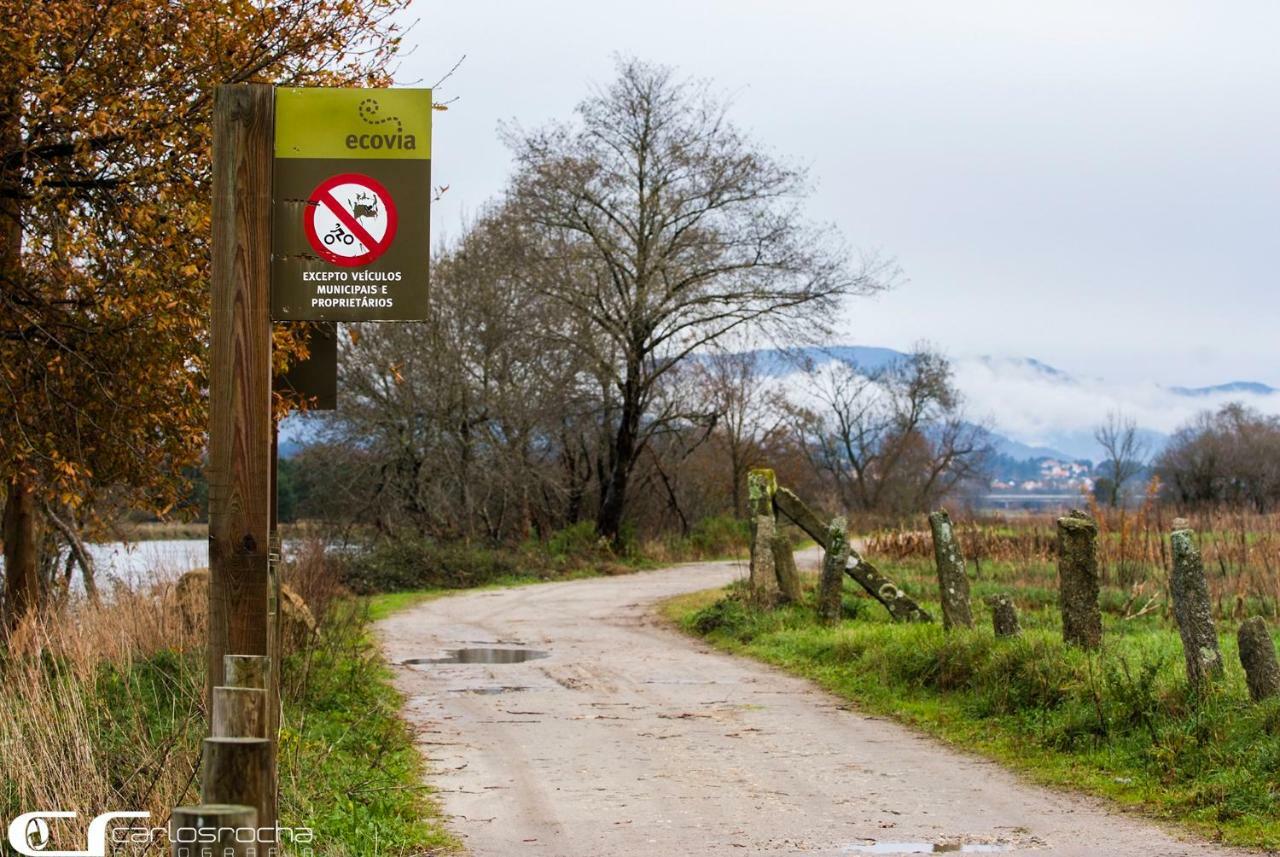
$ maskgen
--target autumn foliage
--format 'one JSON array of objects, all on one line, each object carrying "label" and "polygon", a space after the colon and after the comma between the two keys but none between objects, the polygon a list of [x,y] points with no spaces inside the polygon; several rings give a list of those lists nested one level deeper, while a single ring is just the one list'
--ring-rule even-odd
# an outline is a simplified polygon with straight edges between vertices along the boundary
[{"label": "autumn foliage", "polygon": [[[0,275],[0,471],[10,499],[26,497],[34,509],[84,514],[107,487],[136,504],[164,510],[179,496],[179,469],[196,461],[204,445],[210,205],[210,122],[213,87],[220,82],[264,81],[288,84],[383,85],[400,39],[391,17],[405,0],[254,0],[115,0],[0,0]],[[6,557],[12,571],[16,546],[7,538]]]}]

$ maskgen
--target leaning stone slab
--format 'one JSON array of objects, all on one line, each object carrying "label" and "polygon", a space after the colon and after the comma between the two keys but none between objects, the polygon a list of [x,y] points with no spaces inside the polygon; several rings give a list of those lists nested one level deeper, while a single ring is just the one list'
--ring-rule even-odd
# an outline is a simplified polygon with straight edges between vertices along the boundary
[{"label": "leaning stone slab", "polygon": [[1170,582],[1170,591],[1175,615],[1183,644],[1188,680],[1193,687],[1200,687],[1222,676],[1224,666],[1212,617],[1211,603],[1200,554],[1195,544],[1193,530],[1180,528],[1171,534],[1173,565]]},{"label": "leaning stone slab", "polygon": [[896,621],[917,622],[932,622],[932,616],[917,604],[891,581],[880,573],[873,564],[863,558],[850,545],[844,571],[856,581],[871,595],[885,607]]},{"label": "leaning stone slab", "polygon": [[785,515],[802,530],[824,548],[829,549],[827,542],[828,526],[822,523],[821,519],[792,491],[784,487],[777,487],[773,497],[777,510]]}]

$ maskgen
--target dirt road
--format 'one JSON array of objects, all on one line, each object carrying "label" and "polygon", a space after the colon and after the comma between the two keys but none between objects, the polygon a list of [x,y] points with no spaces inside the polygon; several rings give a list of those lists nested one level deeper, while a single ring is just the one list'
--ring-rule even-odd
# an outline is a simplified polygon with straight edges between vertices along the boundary
[{"label": "dirt road", "polygon": [[457,648],[536,649],[548,656],[520,663],[397,665],[397,681],[452,826],[475,857],[685,857],[691,855],[917,853],[931,843],[940,851],[1161,857],[1242,853],[1179,839],[1154,825],[1107,810],[1101,803],[1027,785],[994,764],[966,757],[883,719],[864,716],[810,684],[759,664],[721,654],[662,626],[651,610],[664,597],[727,583],[745,572],[739,563],[708,563],[634,575],[476,593],[427,602],[380,622],[379,631],[392,664],[415,658],[436,659]]}]

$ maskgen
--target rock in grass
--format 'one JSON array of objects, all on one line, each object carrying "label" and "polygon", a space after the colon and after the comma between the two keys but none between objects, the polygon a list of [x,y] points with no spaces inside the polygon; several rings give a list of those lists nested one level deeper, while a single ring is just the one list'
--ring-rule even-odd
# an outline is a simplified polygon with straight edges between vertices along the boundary
[{"label": "rock in grass", "polygon": [[1058,560],[1060,590],[1059,597],[1062,620],[1064,642],[1088,649],[1096,649],[1101,645],[1102,627],[1099,603],[1099,584],[1096,545],[1098,529],[1096,523],[1083,513],[1075,511],[1057,520],[1059,556]]},{"label": "rock in grass", "polygon": [[1010,595],[1006,594],[989,595],[985,600],[990,607],[992,612],[993,629],[996,637],[1010,637],[1019,635],[1021,630],[1016,607]]},{"label": "rock in grass", "polygon": [[1171,534],[1173,565],[1170,582],[1170,591],[1175,615],[1183,645],[1188,680],[1192,687],[1200,687],[1221,677],[1224,667],[1211,612],[1211,604],[1200,554],[1195,544],[1193,530],[1180,528]]},{"label": "rock in grass", "polygon": [[1253,617],[1243,622],[1238,631],[1239,658],[1244,669],[1251,699],[1257,702],[1280,694],[1280,665],[1277,661],[1275,646],[1265,622],[1261,617]]},{"label": "rock in grass", "polygon": [[969,585],[965,570],[965,564],[948,513],[944,510],[939,510],[928,515],[932,533],[944,628],[949,629],[954,626],[973,627],[973,622],[970,601]]}]

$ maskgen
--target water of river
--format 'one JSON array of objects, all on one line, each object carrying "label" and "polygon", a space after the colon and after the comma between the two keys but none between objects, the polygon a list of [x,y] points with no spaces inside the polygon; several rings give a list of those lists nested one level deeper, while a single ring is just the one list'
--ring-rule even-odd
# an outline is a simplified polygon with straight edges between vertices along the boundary
[{"label": "water of river", "polygon": [[[99,588],[104,588],[116,581],[131,587],[162,580],[172,580],[193,569],[208,567],[208,543],[206,539],[184,539],[180,540],[156,540],[121,543],[90,544],[86,546],[94,561]],[[78,568],[74,580],[77,591],[83,587]],[[0,557],[0,571],[4,560]]]}]

